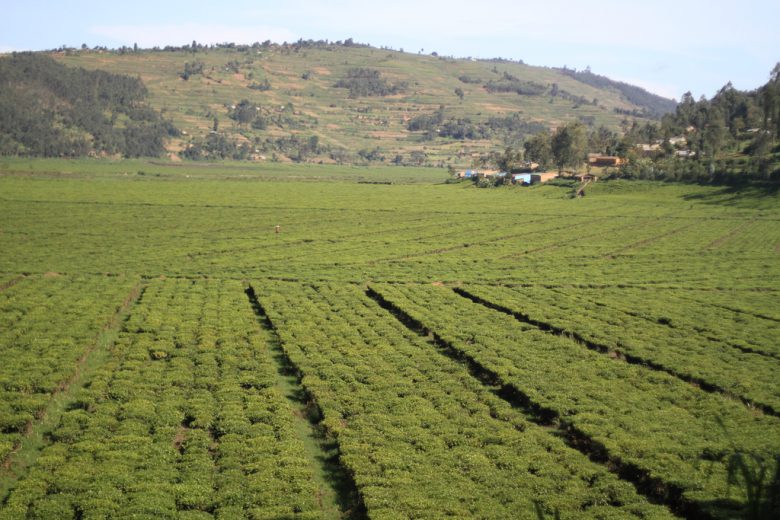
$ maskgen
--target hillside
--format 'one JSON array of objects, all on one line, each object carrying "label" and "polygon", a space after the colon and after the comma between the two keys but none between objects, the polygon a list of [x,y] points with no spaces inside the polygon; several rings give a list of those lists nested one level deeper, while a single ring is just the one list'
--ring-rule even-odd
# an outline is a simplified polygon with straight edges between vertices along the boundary
[{"label": "hillside", "polygon": [[137,77],[65,66],[43,55],[30,53],[18,53],[0,61],[0,155],[64,156],[80,156],[97,153],[122,155],[126,157],[157,156],[164,152],[164,139],[176,131],[159,114],[144,103],[148,92]]},{"label": "hillside", "polygon": [[501,60],[476,60],[414,54],[347,43],[304,42],[287,45],[266,44],[249,47],[226,45],[217,48],[187,47],[169,50],[116,51],[94,50],[52,52],[52,56],[64,64],[140,77],[149,92],[149,102],[184,133],[167,144],[172,155],[193,158],[239,158],[337,162],[383,161],[404,164],[467,165],[476,154],[503,149],[508,144],[518,144],[524,136],[577,118],[592,126],[604,125],[614,130],[657,112],[664,99],[645,93],[651,103],[633,104],[614,83],[586,81],[567,70],[539,67]]}]

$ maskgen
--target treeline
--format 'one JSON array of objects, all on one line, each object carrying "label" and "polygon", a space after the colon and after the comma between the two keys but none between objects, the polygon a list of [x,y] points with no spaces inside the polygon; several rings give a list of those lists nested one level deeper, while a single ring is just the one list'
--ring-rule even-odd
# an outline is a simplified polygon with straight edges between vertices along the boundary
[{"label": "treeline", "polygon": [[506,141],[520,141],[526,136],[543,130],[547,127],[540,123],[526,120],[516,113],[501,117],[491,117],[485,121],[474,122],[468,117],[463,118],[445,117],[445,108],[442,104],[437,111],[429,114],[422,114],[411,119],[407,124],[407,130],[414,132],[422,132],[423,140],[433,140],[438,137],[462,140],[470,140],[489,139],[495,137],[502,137]]},{"label": "treeline", "polygon": [[544,168],[556,167],[561,173],[566,168],[578,169],[586,162],[588,153],[619,157],[620,165],[607,170],[607,177],[727,184],[736,184],[753,181],[780,181],[780,63],[773,70],[767,84],[753,91],[738,91],[729,82],[711,99],[694,100],[690,93],[686,93],[674,112],[664,115],[659,122],[634,123],[619,134],[604,127],[588,128],[581,121],[571,122],[552,132],[542,130],[525,140],[522,149],[509,148],[502,154],[491,160],[509,172],[518,162],[532,161]]},{"label": "treeline", "polygon": [[125,157],[158,156],[164,153],[165,138],[177,133],[176,129],[145,103],[147,91],[140,79],[97,70],[92,71],[64,66],[46,55],[34,53],[15,53],[0,59],[0,155],[59,157],[83,156],[92,153],[120,154]]},{"label": "treeline", "polygon": [[140,48],[136,43],[132,46],[123,46],[112,48],[98,45],[90,48],[86,43],[81,45],[80,48],[65,46],[49,50],[49,52],[76,53],[80,51],[86,52],[90,51],[105,52],[121,54],[144,52],[190,52],[195,53],[218,49],[228,49],[243,52],[262,49],[279,48],[296,52],[303,49],[323,49],[332,50],[338,47],[346,47],[367,48],[371,45],[356,42],[351,38],[344,40],[331,41],[327,40],[300,39],[295,42],[284,42],[280,44],[267,40],[250,44],[240,44],[233,42],[226,42],[210,44],[203,44],[193,40],[191,44],[178,45],[154,46],[150,48]]},{"label": "treeline", "polygon": [[329,148],[320,144],[318,135],[302,136],[293,134],[276,138],[270,137],[264,139],[257,137],[252,141],[239,141],[231,138],[221,133],[213,132],[204,138],[193,140],[181,153],[182,157],[191,160],[220,160],[224,159],[241,160],[251,159],[260,154],[273,154],[272,160],[277,153],[288,157],[295,162],[303,162],[312,157],[327,153]]},{"label": "treeline", "polygon": [[674,112],[664,116],[659,125],[649,124],[633,127],[627,136],[635,141],[659,146],[644,157],[636,157],[622,168],[618,174],[624,177],[723,183],[736,183],[752,180],[780,180],[780,63],[774,67],[766,84],[752,91],[739,91],[729,82],[710,99],[702,98],[696,102],[690,93],[685,94]]},{"label": "treeline", "polygon": [[218,132],[212,132],[204,138],[195,139],[180,153],[183,158],[191,160],[248,160],[253,159],[277,161],[285,156],[294,162],[305,162],[315,160],[321,161],[325,158],[339,164],[366,164],[387,162],[399,166],[421,166],[428,163],[429,157],[425,152],[416,150],[406,154],[397,154],[389,159],[379,147],[361,149],[354,151],[321,143],[318,135],[306,135],[290,134],[285,136],[260,138],[256,137],[252,140],[238,141]]},{"label": "treeline", "polygon": [[651,93],[640,87],[622,82],[613,80],[607,77],[592,73],[589,68],[582,71],[578,71],[565,67],[556,70],[582,83],[601,89],[613,89],[617,90],[630,102],[635,105],[646,108],[650,113],[658,116],[675,111],[676,105],[675,101]]}]

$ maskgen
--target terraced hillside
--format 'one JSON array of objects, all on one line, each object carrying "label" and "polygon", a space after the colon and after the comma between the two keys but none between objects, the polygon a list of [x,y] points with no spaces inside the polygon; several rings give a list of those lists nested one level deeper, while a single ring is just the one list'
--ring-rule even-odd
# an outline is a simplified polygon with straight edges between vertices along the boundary
[{"label": "terraced hillside", "polygon": [[73,51],[52,54],[57,59],[69,65],[139,76],[150,91],[149,102],[187,134],[170,142],[169,151],[179,155],[191,145],[225,147],[211,132],[247,147],[247,156],[332,162],[397,161],[406,164],[469,164],[472,154],[503,150],[507,143],[517,143],[524,135],[576,119],[616,130],[637,118],[633,115],[673,109],[673,102],[651,95],[636,97],[636,89],[621,91],[617,82],[598,89],[585,80],[596,76],[573,75],[570,71],[532,66],[510,61],[457,59],[361,46],[302,42],[297,44],[168,51],[113,52]]}]

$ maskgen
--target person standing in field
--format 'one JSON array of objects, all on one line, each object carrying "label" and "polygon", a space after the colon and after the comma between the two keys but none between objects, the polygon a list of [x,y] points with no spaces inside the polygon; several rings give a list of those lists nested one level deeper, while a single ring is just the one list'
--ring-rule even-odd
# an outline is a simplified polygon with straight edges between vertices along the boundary
[{"label": "person standing in field", "polygon": [[278,234],[280,233],[280,229],[281,229],[280,225],[277,224],[275,227],[275,233]]}]

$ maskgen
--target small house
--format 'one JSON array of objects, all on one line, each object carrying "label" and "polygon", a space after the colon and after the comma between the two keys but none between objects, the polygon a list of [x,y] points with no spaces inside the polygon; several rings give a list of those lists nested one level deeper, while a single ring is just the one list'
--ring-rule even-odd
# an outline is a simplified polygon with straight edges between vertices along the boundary
[{"label": "small house", "polygon": [[639,153],[643,156],[647,157],[648,156],[652,156],[661,150],[661,145],[655,143],[651,144],[643,143],[639,143],[641,144],[636,144],[636,148]]},{"label": "small house", "polygon": [[539,164],[535,162],[529,161],[524,161],[516,167],[512,169],[512,173],[529,173],[535,171],[539,168]]},{"label": "small house", "polygon": [[588,156],[588,161],[591,166],[602,167],[613,167],[620,166],[624,162],[620,157],[614,156],[598,155]]},{"label": "small house", "polygon": [[481,178],[491,178],[496,176],[500,173],[499,170],[482,170],[478,172],[477,173],[478,177]]},{"label": "small house", "polygon": [[543,172],[539,173],[535,173],[531,174],[531,184],[543,183],[558,177],[558,173],[554,172]]},{"label": "small house", "polygon": [[531,179],[532,173],[517,173],[512,175],[512,183],[517,184],[526,185],[531,184]]}]

